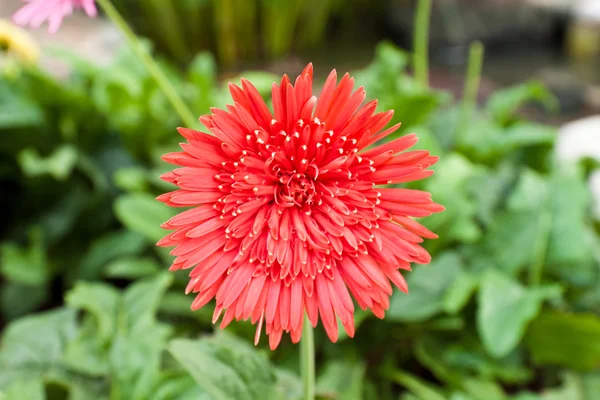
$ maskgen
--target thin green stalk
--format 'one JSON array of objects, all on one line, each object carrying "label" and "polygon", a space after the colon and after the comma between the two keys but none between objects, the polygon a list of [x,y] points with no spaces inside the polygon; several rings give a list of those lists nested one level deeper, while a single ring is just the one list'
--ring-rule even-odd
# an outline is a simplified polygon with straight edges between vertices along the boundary
[{"label": "thin green stalk", "polygon": [[470,44],[468,63],[465,79],[462,103],[462,114],[459,126],[459,133],[464,131],[468,123],[477,104],[477,97],[479,92],[484,54],[484,47],[482,43],[478,41],[476,41]]},{"label": "thin green stalk", "polygon": [[304,395],[303,400],[314,400],[315,396],[315,356],[314,333],[310,322],[307,315],[304,316],[303,329],[302,338],[300,342],[300,364],[301,374],[303,381]]},{"label": "thin green stalk", "polygon": [[188,127],[194,128],[197,124],[195,117],[164,73],[153,59],[143,48],[138,38],[117,10],[109,0],[97,0],[97,2],[104,11],[108,17],[122,32],[131,49],[139,59],[156,82],[180,117],[183,123]]},{"label": "thin green stalk", "polygon": [[419,0],[417,6],[415,13],[414,40],[413,50],[414,52],[414,72],[416,80],[425,86],[429,86],[428,53],[429,30],[432,2],[432,0]]},{"label": "thin green stalk", "polygon": [[482,43],[478,41],[474,41],[469,48],[469,55],[467,71],[465,81],[463,96],[463,106],[473,108],[476,104],[480,84],[484,53],[484,47]]}]

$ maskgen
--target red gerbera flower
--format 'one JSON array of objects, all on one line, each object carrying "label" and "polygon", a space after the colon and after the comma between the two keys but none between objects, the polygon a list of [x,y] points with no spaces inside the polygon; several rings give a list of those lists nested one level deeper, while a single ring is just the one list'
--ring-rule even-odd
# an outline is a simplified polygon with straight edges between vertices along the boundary
[{"label": "red gerbera flower", "polygon": [[337,341],[339,319],[350,337],[354,334],[354,306],[351,294],[362,309],[368,309],[382,319],[393,290],[390,281],[407,293],[407,284],[399,270],[410,270],[410,263],[428,263],[431,257],[418,243],[437,236],[412,219],[442,211],[443,207],[433,202],[429,193],[410,189],[381,187],[426,178],[434,172],[427,169],[439,159],[423,150],[404,152],[418,141],[417,136],[411,134],[368,149],[398,129],[399,125],[383,130],[392,118],[393,111],[375,113],[376,100],[363,105],[365,91],[362,87],[353,92],[354,81],[347,73],[338,84],[335,69],[328,78],[319,99],[312,94],[312,67],[310,63],[292,85],[287,75],[272,90],[274,114],[270,111],[254,86],[243,78],[241,88],[233,84],[229,86],[234,103],[225,110],[212,109],[213,114],[199,118],[212,135],[184,128],[178,130],[188,143],[181,144],[183,151],[165,155],[163,160],[182,167],[163,175],[163,179],[179,186],[178,190],[159,196],[160,200],[173,207],[194,207],[168,220],[163,227],[174,231],[159,242],[159,246],[176,246],[172,253],[176,258],[170,270],[193,268],[186,292],[197,293],[191,309],[198,309],[216,297],[215,323],[224,311],[221,327],[225,327],[233,320],[248,319],[258,324],[255,342],[259,337],[264,322],[272,350],[277,347],[284,331],[290,333],[294,344],[301,339],[304,312],[315,327],[320,317],[330,340]]}]

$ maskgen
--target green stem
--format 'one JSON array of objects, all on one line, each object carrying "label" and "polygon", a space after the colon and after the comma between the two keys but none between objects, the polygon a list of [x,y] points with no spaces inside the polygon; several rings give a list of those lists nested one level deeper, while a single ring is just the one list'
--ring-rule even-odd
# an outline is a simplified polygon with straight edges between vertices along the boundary
[{"label": "green stem", "polygon": [[483,43],[476,41],[469,46],[469,55],[467,71],[465,81],[463,96],[463,105],[466,107],[472,108],[476,105],[479,89],[483,62],[484,50]]},{"label": "green stem", "polygon": [[414,54],[414,72],[416,80],[425,86],[429,86],[428,57],[429,27],[431,14],[432,0],[419,0],[415,13],[414,42],[413,48]]},{"label": "green stem", "polygon": [[131,49],[142,63],[163,92],[185,125],[191,128],[195,127],[197,123],[193,113],[190,110],[159,66],[142,46],[138,38],[123,18],[109,0],[97,0],[97,2],[104,11],[110,20],[120,29]]},{"label": "green stem", "polygon": [[303,325],[303,329],[302,338],[300,342],[300,363],[301,373],[303,380],[304,395],[303,400],[314,400],[315,396],[315,356],[314,333],[310,322],[307,316],[305,314]]},{"label": "green stem", "polygon": [[477,105],[477,97],[479,92],[484,54],[484,47],[482,43],[478,41],[476,41],[470,44],[468,63],[465,79],[462,103],[462,114],[458,128],[459,128],[459,132],[463,132],[472,116],[473,111]]}]

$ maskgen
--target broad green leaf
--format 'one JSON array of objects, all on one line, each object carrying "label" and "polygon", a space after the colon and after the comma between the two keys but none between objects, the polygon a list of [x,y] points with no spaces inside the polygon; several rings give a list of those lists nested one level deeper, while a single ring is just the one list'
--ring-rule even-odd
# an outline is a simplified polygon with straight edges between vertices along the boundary
[{"label": "broad green leaf", "polygon": [[49,279],[50,272],[46,257],[46,250],[43,241],[42,233],[40,229],[33,229],[29,234],[30,243],[29,247],[24,248],[14,243],[3,243],[0,247],[0,268],[3,276],[11,281],[26,285],[39,285],[43,284]]},{"label": "broad green leaf", "polygon": [[102,270],[108,262],[119,257],[137,255],[147,248],[148,244],[144,237],[137,233],[124,230],[109,233],[95,240],[85,254],[81,262],[80,275],[80,279],[96,279],[100,277]]},{"label": "broad green leaf", "polygon": [[11,384],[5,389],[0,388],[0,400],[46,400],[43,383],[39,378],[34,380],[30,380],[16,381]]},{"label": "broad green leaf", "polygon": [[161,274],[155,277],[145,279],[129,286],[122,295],[117,320],[117,331],[111,345],[109,357],[111,372],[113,376],[113,384],[111,388],[111,398],[126,398],[134,400],[142,400],[148,398],[151,392],[153,384],[159,379],[162,352],[172,332],[172,327],[157,322],[155,315],[160,301],[172,280],[172,276],[167,274]]},{"label": "broad green leaf", "polygon": [[[110,345],[106,338],[97,335],[98,331],[98,322],[90,315],[84,315],[77,336],[67,344],[64,356],[64,363],[71,369],[79,371],[93,377],[103,378],[109,375],[110,366],[108,356]],[[110,332],[111,336],[110,341],[114,332]],[[114,325],[114,320],[110,322]]]},{"label": "broad green leaf", "polygon": [[206,338],[203,342],[207,351],[220,360],[233,368],[243,380],[248,387],[250,392],[254,398],[260,398],[266,393],[270,393],[274,390],[275,378],[274,372],[269,360],[248,343],[238,338],[223,331],[220,331],[212,337]]},{"label": "broad green leaf", "polygon": [[25,94],[17,90],[10,86],[7,80],[1,79],[0,82],[0,128],[3,129],[38,126],[42,124],[44,119],[43,111],[41,105],[33,100],[26,97]]},{"label": "broad green leaf", "polygon": [[554,111],[558,110],[559,105],[558,101],[555,97],[542,83],[535,81],[526,83],[500,90],[491,95],[486,106],[486,111],[491,114],[494,119],[502,124],[506,124],[513,118],[515,113],[525,104],[531,102],[535,102],[540,103],[549,110]]},{"label": "broad green leaf", "polygon": [[64,181],[69,178],[78,161],[78,151],[73,145],[67,144],[59,147],[51,154],[47,157],[40,156],[37,150],[32,148],[27,148],[21,151],[18,156],[19,163],[24,174],[29,177],[35,177],[49,175],[59,181]]},{"label": "broad green leaf", "polygon": [[529,382],[533,375],[526,367],[526,361],[524,356],[516,352],[507,357],[500,359],[496,359],[489,356],[477,340],[468,332],[458,341],[447,336],[436,336],[428,335],[419,339],[415,348],[415,355],[421,364],[430,370],[436,378],[446,383],[451,387],[468,393],[476,398],[485,398],[482,392],[494,392],[498,394],[495,398],[503,398],[502,390],[497,381],[513,384],[523,384]]},{"label": "broad green leaf", "polygon": [[547,201],[551,189],[549,180],[538,173],[530,169],[524,169],[516,186],[508,199],[507,203],[508,209],[516,212],[521,211],[528,211],[537,209],[539,206]]},{"label": "broad green leaf", "polygon": [[155,275],[161,271],[161,270],[157,262],[152,258],[147,257],[143,258],[126,257],[122,257],[111,262],[106,266],[104,274],[107,277],[131,279],[135,279]]},{"label": "broad green leaf", "polygon": [[501,144],[503,152],[506,153],[520,148],[532,146],[552,146],[556,139],[558,133],[555,127],[545,125],[523,122],[510,127],[504,133],[502,137]]},{"label": "broad green leaf", "polygon": [[480,229],[474,218],[477,212],[477,206],[473,198],[467,191],[468,181],[484,171],[481,167],[473,164],[461,155],[456,153],[446,155],[435,167],[436,174],[426,181],[424,189],[431,193],[436,202],[443,204],[446,208],[445,212],[433,215],[424,220],[428,228],[436,232],[441,238],[433,245],[440,246],[444,243],[457,241],[471,243],[477,241],[481,235]]},{"label": "broad green leaf", "polygon": [[208,305],[198,310],[191,310],[191,304],[193,300],[190,296],[185,295],[180,289],[175,289],[165,294],[159,305],[159,313],[180,317],[193,318],[208,325],[212,325],[213,310]]},{"label": "broad green leaf", "polygon": [[151,400],[169,400],[173,399],[184,400],[213,400],[203,389],[199,387],[191,376],[186,374],[181,376],[165,376],[163,380],[153,391],[153,392],[149,398]]},{"label": "broad green leaf", "polygon": [[579,370],[590,370],[596,368],[600,365],[600,318],[592,314],[572,314],[553,312],[544,313],[532,322],[525,338],[525,342],[535,363],[539,365],[552,364]]},{"label": "broad green leaf", "polygon": [[203,389],[215,400],[228,400],[233,399],[248,400],[252,400],[253,398],[249,391],[248,387],[234,368],[221,361],[206,351],[200,342],[183,339],[177,339],[170,342],[168,350],[175,358],[190,374]]},{"label": "broad green leaf", "polygon": [[366,367],[360,362],[331,361],[323,367],[323,371],[319,376],[317,380],[317,392],[323,397],[341,398],[349,400],[362,400],[363,396],[363,383]]},{"label": "broad green leaf", "polygon": [[136,282],[127,288],[123,295],[119,323],[122,329],[131,334],[142,334],[147,327],[155,324],[155,315],[162,298],[172,281],[172,275],[164,273],[159,275]]},{"label": "broad green leaf", "polygon": [[505,199],[505,195],[518,172],[518,168],[512,163],[505,161],[499,165],[496,169],[484,170],[470,178],[466,183],[467,198],[476,200],[477,218],[487,226],[491,223],[499,208]]},{"label": "broad green leaf", "polygon": [[552,185],[551,207],[552,211],[552,227],[549,238],[547,258],[548,269],[561,278],[575,285],[582,286],[588,286],[596,282],[598,275],[597,263],[595,259],[595,249],[599,248],[598,236],[590,224],[590,216],[591,194],[583,174],[572,166],[564,165],[556,167],[551,181]]},{"label": "broad green leaf", "polygon": [[48,295],[48,285],[36,286],[26,285],[14,282],[4,282],[0,287],[0,309],[5,320],[9,321],[28,313],[32,312],[38,308],[46,299]]},{"label": "broad green leaf", "polygon": [[125,191],[132,192],[140,192],[147,191],[148,187],[148,174],[146,170],[138,167],[128,167],[117,170],[113,176],[113,180],[116,186]]},{"label": "broad green leaf", "polygon": [[530,321],[536,317],[544,300],[558,296],[561,292],[561,288],[555,285],[536,288],[526,288],[506,274],[490,268],[483,276],[478,298],[478,306],[476,318],[478,332],[487,351],[494,357],[502,357],[508,355],[518,344],[522,338]]},{"label": "broad green leaf", "polygon": [[499,214],[492,222],[490,228],[478,249],[490,255],[495,266],[509,274],[516,275],[526,267],[531,265],[535,256],[538,243],[548,235],[546,220],[541,218],[540,210],[509,212]]},{"label": "broad green leaf", "polygon": [[106,341],[110,339],[114,333],[116,326],[115,325],[120,296],[117,290],[111,286],[100,283],[91,283],[82,281],[77,284],[65,297],[66,304],[73,309],[86,311],[95,317],[97,325],[96,328],[96,334],[101,340]]},{"label": "broad green leaf", "polygon": [[65,347],[75,336],[76,332],[75,311],[66,309],[57,309],[55,310],[24,317],[8,325],[3,334],[0,349],[0,390],[17,381],[37,379],[42,379],[58,372],[62,367],[62,358]]},{"label": "broad green leaf", "polygon": [[196,381],[214,400],[237,399],[251,399],[275,398],[277,392],[293,390],[290,386],[286,389],[276,382],[276,377],[274,369],[268,360],[253,347],[244,341],[224,332],[195,341],[191,340],[176,339],[171,341],[168,349],[175,358],[191,375]]},{"label": "broad green leaf", "polygon": [[468,302],[477,289],[479,282],[478,277],[471,273],[467,272],[462,272],[457,276],[444,294],[442,307],[444,311],[450,314],[455,314],[462,310],[463,308]]},{"label": "broad green leaf", "polygon": [[140,193],[138,194],[126,194],[118,198],[114,204],[114,209],[117,216],[122,223],[129,229],[142,235],[152,241],[157,241],[164,237],[166,233],[160,226],[176,213],[165,205],[159,202],[149,195]]},{"label": "broad green leaf", "polygon": [[303,387],[301,379],[298,375],[289,371],[280,368],[276,368],[275,371],[276,380],[275,389],[279,397],[276,397],[283,399],[298,400],[302,398],[303,392]]},{"label": "broad green leaf", "polygon": [[114,339],[111,347],[109,356],[112,379],[111,398],[125,398],[135,400],[143,400],[150,396],[153,384],[158,380],[160,373],[161,355],[172,332],[172,327],[162,324],[154,323],[145,327],[142,331],[135,332],[127,332],[122,327]]},{"label": "broad green leaf", "polygon": [[415,376],[406,372],[398,370],[386,372],[389,379],[403,386],[415,395],[422,400],[445,400],[446,398],[437,387],[435,387]]},{"label": "broad green leaf", "polygon": [[429,265],[416,266],[413,271],[407,274],[407,280],[409,288],[409,295],[399,292],[395,292],[391,299],[391,303],[387,318],[392,320],[409,321],[420,321],[425,320],[442,311],[444,298],[446,292],[452,283],[461,273],[464,267],[462,262],[458,255],[454,253],[445,253],[440,255]]}]

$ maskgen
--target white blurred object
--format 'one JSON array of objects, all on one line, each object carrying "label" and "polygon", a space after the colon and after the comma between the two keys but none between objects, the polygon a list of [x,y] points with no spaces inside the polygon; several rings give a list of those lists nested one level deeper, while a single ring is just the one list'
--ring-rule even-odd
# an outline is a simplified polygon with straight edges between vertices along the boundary
[{"label": "white blurred object", "polygon": [[575,2],[573,10],[573,13],[576,18],[577,19],[583,22],[600,23],[600,0],[580,0]]},{"label": "white blurred object", "polygon": [[572,161],[576,161],[584,157],[590,157],[600,161],[600,115],[577,120],[563,125],[560,129],[560,134],[557,141],[556,150],[559,158]]},{"label": "white blurred object", "polygon": [[572,14],[577,20],[584,22],[591,22],[600,23],[600,0],[526,0],[527,3],[534,6]]},{"label": "white blurred object", "polygon": [[[560,160],[577,161],[583,158],[591,158],[600,161],[600,115],[585,118],[568,123],[562,126],[559,131],[559,136],[556,145],[556,153]],[[600,219],[600,170],[595,172],[590,178],[589,184],[591,189],[594,200],[596,217]]]}]

